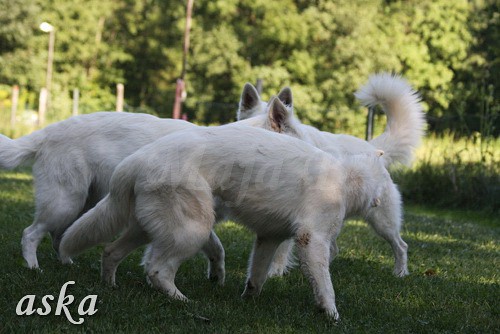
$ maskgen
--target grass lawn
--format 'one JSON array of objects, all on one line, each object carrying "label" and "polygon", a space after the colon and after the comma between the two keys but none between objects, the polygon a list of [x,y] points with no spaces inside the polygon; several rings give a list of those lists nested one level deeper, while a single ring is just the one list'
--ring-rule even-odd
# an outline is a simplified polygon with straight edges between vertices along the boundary
[{"label": "grass lawn", "polygon": [[[253,237],[249,232],[233,223],[226,223],[215,228],[226,249],[226,285],[221,287],[205,278],[206,263],[201,255],[183,264],[177,276],[177,286],[192,301],[188,303],[173,301],[148,286],[139,263],[142,251],[136,251],[122,263],[117,274],[118,289],[109,288],[99,282],[101,247],[80,255],[72,266],[64,266],[58,263],[48,237],[39,246],[38,258],[43,271],[30,270],[24,267],[20,245],[21,231],[31,223],[34,211],[31,175],[26,171],[0,173],[0,332],[98,332],[147,333],[151,332],[184,333],[310,333],[333,332],[362,333],[487,333],[500,332],[500,222],[497,217],[488,217],[476,213],[429,210],[421,207],[406,207],[403,237],[409,245],[409,276],[400,280],[392,276],[393,257],[389,245],[380,239],[361,221],[348,221],[339,238],[340,254],[330,267],[341,321],[337,326],[315,309],[311,286],[297,268],[284,277],[269,279],[260,297],[250,300],[241,300],[246,272],[246,265]],[[37,295],[36,307],[42,307],[41,297],[48,294],[58,297],[62,285],[69,280],[76,281],[66,292],[75,296],[71,314],[76,320],[78,303],[87,295],[98,294],[97,314],[87,317],[82,325],[71,325],[64,315],[54,316],[56,301],[52,302],[52,314],[45,316],[17,316],[15,311],[18,301],[27,294]]]}]

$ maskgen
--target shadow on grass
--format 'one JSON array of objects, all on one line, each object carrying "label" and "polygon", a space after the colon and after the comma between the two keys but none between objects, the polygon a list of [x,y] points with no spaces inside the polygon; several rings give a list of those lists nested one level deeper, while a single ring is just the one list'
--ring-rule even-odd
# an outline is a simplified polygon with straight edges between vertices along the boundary
[{"label": "shadow on grass", "polygon": [[[342,322],[335,326],[315,308],[311,285],[297,267],[284,277],[268,279],[259,298],[245,300],[240,298],[244,285],[248,257],[252,246],[253,235],[237,225],[230,223],[215,228],[226,250],[227,279],[224,288],[206,279],[206,260],[199,255],[181,266],[176,281],[178,288],[192,300],[188,303],[174,302],[148,285],[140,263],[142,250],[135,251],[120,266],[117,273],[118,289],[109,288],[100,283],[100,247],[92,249],[76,258],[74,266],[61,266],[47,238],[41,243],[38,253],[43,272],[29,270],[22,265],[19,241],[23,228],[30,224],[33,207],[22,202],[0,207],[0,217],[12,219],[11,224],[4,224],[0,230],[0,289],[0,332],[120,332],[231,333],[312,333],[335,332],[353,333],[364,332],[410,332],[414,333],[443,332],[495,332],[499,327],[499,280],[497,270],[499,264],[498,229],[433,216],[407,214],[402,236],[410,245],[409,256],[410,276],[400,279],[392,276],[393,256],[389,245],[374,234],[367,225],[359,222],[348,222],[339,237],[340,254],[330,267]],[[17,303],[25,294],[36,294],[39,307],[41,297],[48,294],[58,296],[61,285],[72,279],[77,283],[69,287],[68,293],[74,295],[76,301],[69,310],[76,318],[78,303],[87,295],[98,294],[98,312],[79,326],[71,325],[63,315],[33,316],[17,316],[15,310]],[[31,196],[31,182],[21,179],[2,189],[8,194],[23,192],[25,200]],[[11,182],[1,178],[0,182]]]}]

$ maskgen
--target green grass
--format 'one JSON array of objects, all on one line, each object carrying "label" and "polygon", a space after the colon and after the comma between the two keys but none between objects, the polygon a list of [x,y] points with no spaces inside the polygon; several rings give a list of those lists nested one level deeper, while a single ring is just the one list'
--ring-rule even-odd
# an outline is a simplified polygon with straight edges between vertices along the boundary
[{"label": "green grass", "polygon": [[[99,256],[101,249],[94,249],[79,256],[73,266],[64,266],[58,263],[47,237],[39,247],[39,262],[44,271],[33,271],[24,267],[19,244],[23,228],[31,224],[34,209],[30,171],[16,172],[0,172],[0,290],[0,332],[10,333],[39,332],[107,332],[228,333],[314,333],[331,332],[354,333],[492,333],[500,331],[500,244],[499,218],[481,214],[432,210],[413,206],[406,209],[403,237],[409,244],[409,267],[412,275],[402,279],[391,276],[393,261],[389,246],[379,238],[361,221],[348,221],[339,239],[340,255],[331,266],[338,307],[342,319],[340,324],[334,325],[315,308],[310,285],[297,268],[284,277],[269,279],[260,297],[250,300],[241,300],[248,256],[252,242],[252,234],[235,224],[229,223],[217,227],[217,232],[225,247],[227,275],[225,287],[220,287],[205,278],[205,261],[200,255],[184,264],[177,275],[177,285],[192,301],[186,304],[171,300],[148,286],[139,263],[142,251],[135,251],[120,267],[117,274],[118,289],[109,288],[99,282]],[[70,279],[77,282],[67,290],[78,302],[88,294],[98,294],[98,312],[79,326],[70,324],[64,316],[16,316],[15,309],[18,301],[26,294],[36,294],[39,307],[41,297],[47,294],[58,295],[62,285]],[[76,306],[72,310],[73,318],[77,317]]]}]

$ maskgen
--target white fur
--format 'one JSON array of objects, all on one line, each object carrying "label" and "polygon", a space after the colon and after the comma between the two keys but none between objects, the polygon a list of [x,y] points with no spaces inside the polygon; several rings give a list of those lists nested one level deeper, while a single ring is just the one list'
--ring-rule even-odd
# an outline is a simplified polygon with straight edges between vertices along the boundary
[{"label": "white fur", "polygon": [[[39,244],[47,232],[51,234],[54,249],[58,252],[58,246],[63,232],[83,213],[93,206],[108,193],[110,178],[115,167],[125,158],[140,148],[168,134],[195,126],[194,124],[179,120],[161,119],[151,115],[109,112],[100,112],[91,114],[78,116],[48,126],[31,134],[15,140],[0,135],[0,168],[11,169],[28,162],[34,162],[33,168],[35,191],[35,201],[36,209],[34,222],[24,230],[21,243],[23,256],[29,268],[39,268],[36,252]],[[210,261],[209,275],[223,282],[224,262],[224,250],[215,233],[206,249],[206,254]],[[241,122],[246,125],[260,127],[271,130],[280,126],[264,114]],[[251,84],[246,89],[255,89]],[[244,103],[240,101],[240,109]]]},{"label": "white fur", "polygon": [[[328,132],[320,131],[314,127],[302,124],[298,120],[294,119],[295,126],[300,133],[303,140],[325,151],[335,154],[348,154],[371,153],[376,149],[384,151],[383,158],[386,168],[396,164],[407,164],[411,162],[414,149],[418,147],[424,134],[425,124],[425,118],[418,94],[402,77],[385,73],[370,76],[368,83],[362,87],[354,94],[364,105],[369,106],[381,105],[387,116],[387,125],[384,133],[368,142],[356,137],[344,134],[333,134]],[[266,113],[267,109],[266,104],[262,102],[258,95],[250,95],[257,100],[247,102],[251,111],[250,115],[243,114],[238,110],[238,120]],[[291,108],[292,102],[291,91],[289,101]]]},{"label": "white fur", "polygon": [[[258,295],[266,279],[274,254],[280,243],[291,237],[296,239],[301,267],[311,283],[317,304],[331,317],[338,319],[333,288],[329,273],[330,243],[338,235],[344,219],[352,214],[360,214],[371,219],[400,219],[400,197],[379,156],[362,154],[339,160],[297,139],[237,124],[211,128],[197,128],[172,134],[144,147],[124,160],[116,169],[110,181],[110,194],[67,229],[59,246],[62,259],[71,257],[92,246],[111,239],[121,230],[125,231],[121,238],[128,239],[103,257],[103,273],[110,263],[113,268],[115,255],[129,252],[143,242],[151,241],[151,247],[144,259],[147,274],[151,283],[173,298],[187,300],[174,284],[175,275],[180,264],[200,250],[209,239],[215,219],[214,210],[214,194],[230,205],[232,213],[239,221],[257,234],[249,265],[248,276],[244,296]],[[371,205],[374,198],[381,198],[381,205],[375,208]],[[401,239],[397,247],[407,247]]]},{"label": "white fur", "polygon": [[84,211],[99,201],[108,191],[108,183],[114,169],[124,158],[143,146],[163,136],[178,130],[194,127],[191,123],[178,120],[160,119],[151,115],[108,112],[103,112],[73,117],[67,120],[50,125],[27,136],[14,140],[1,136],[0,141],[0,166],[10,169],[34,159],[33,171],[34,177],[36,209],[34,223],[23,231],[22,245],[23,255],[30,268],[38,268],[36,250],[44,235],[48,232],[52,235],[54,249],[58,249],[60,238],[65,229]]},{"label": "white fur", "polygon": [[[370,76],[369,82],[357,92],[356,96],[364,105],[371,106],[381,104],[387,116],[387,125],[384,133],[369,142],[350,135],[340,134],[334,134],[318,130],[314,127],[302,124],[292,116],[287,122],[293,129],[294,136],[303,140],[326,152],[340,158],[360,154],[379,154],[386,167],[399,164],[409,164],[412,159],[413,150],[418,146],[424,133],[425,121],[418,95],[405,80],[400,77],[386,73]],[[394,275],[403,276],[408,275],[406,260],[406,247],[396,247],[401,240],[399,233],[401,223],[400,218],[388,220],[384,223],[382,219],[367,219],[377,233],[390,243],[394,253],[395,259]],[[289,245],[283,244],[278,251],[269,273],[270,276],[281,275],[289,270],[294,264],[290,249],[291,241],[288,241]],[[251,115],[258,115],[266,111],[257,93],[250,95],[254,100],[248,99],[247,104],[252,111]],[[291,90],[287,93],[290,112],[293,116]],[[337,245],[332,241],[332,260],[338,252]],[[374,206],[381,200],[374,198]],[[240,118],[241,113],[237,113]]]},{"label": "white fur", "polygon": [[366,106],[373,106],[381,104],[387,116],[387,125],[385,131],[379,136],[371,140],[370,144],[384,151],[385,155],[386,167],[395,163],[410,164],[412,160],[414,149],[418,147],[424,134],[425,124],[425,117],[418,93],[401,77],[385,73],[380,74],[371,76],[367,84],[358,90],[354,95]]}]

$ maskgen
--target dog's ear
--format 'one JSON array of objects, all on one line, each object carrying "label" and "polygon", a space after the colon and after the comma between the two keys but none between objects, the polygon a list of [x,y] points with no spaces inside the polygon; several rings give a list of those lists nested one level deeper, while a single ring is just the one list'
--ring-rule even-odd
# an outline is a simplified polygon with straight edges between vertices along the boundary
[{"label": "dog's ear", "polygon": [[291,120],[292,116],[292,111],[287,108],[278,97],[273,97],[269,102],[268,117],[272,130],[279,133],[284,132],[290,125]]},{"label": "dog's ear", "polygon": [[287,86],[287,87],[282,88],[278,95],[279,100],[288,108],[291,110],[293,110],[293,98],[291,88]]},{"label": "dog's ear", "polygon": [[245,83],[241,96],[239,104],[239,108],[237,114],[237,120],[242,120],[247,118],[252,117],[255,112],[258,111],[261,106],[260,96],[255,87],[249,83]]}]

